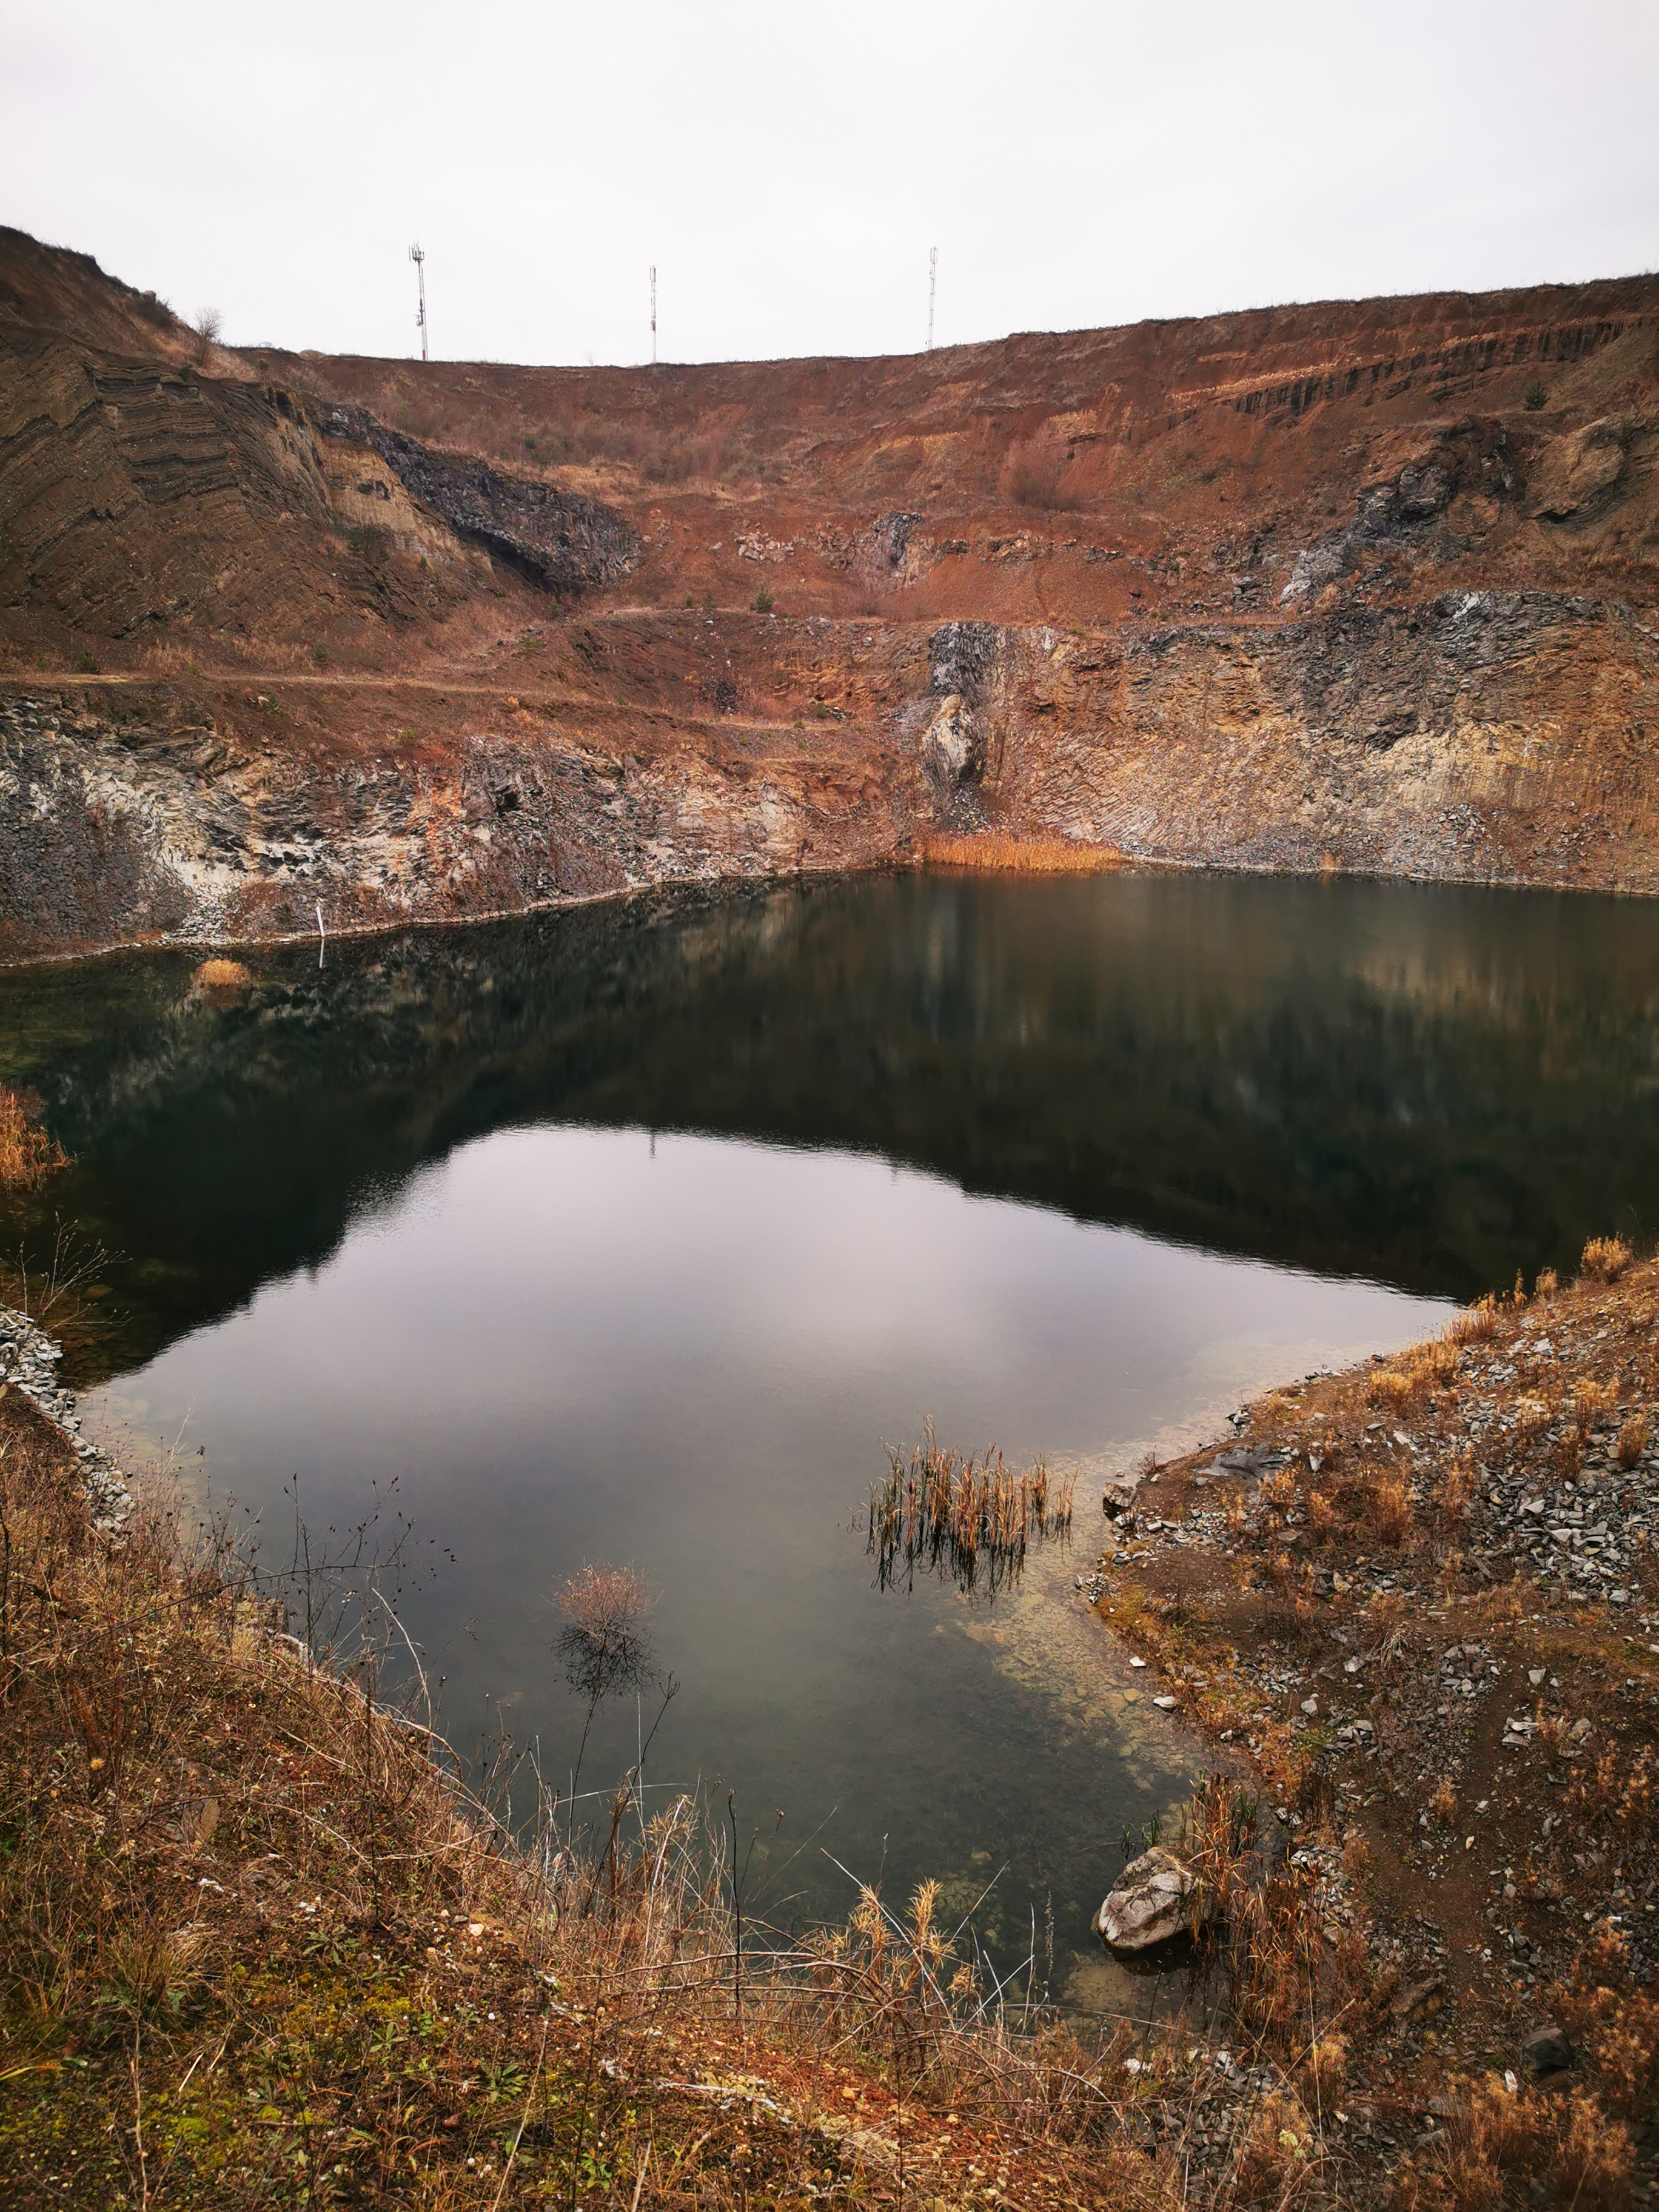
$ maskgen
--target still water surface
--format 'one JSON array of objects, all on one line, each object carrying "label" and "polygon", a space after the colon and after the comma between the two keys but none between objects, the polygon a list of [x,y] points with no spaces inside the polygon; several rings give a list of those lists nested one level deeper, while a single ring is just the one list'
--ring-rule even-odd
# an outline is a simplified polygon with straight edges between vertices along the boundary
[{"label": "still water surface", "polygon": [[[1205,1433],[1250,1390],[1420,1334],[1453,1298],[1571,1256],[1590,1230],[1641,1225],[1658,1164],[1659,915],[1644,906],[1401,887],[1127,877],[1072,882],[876,879],[386,939],[257,957],[248,990],[204,994],[184,957],[135,957],[0,979],[0,1077],[33,1085],[77,1163],[51,1201],[117,1253],[91,1410],[127,1437],[183,1438],[191,1479],[280,1523],[295,1474],[310,1520],[349,1522],[388,1483],[445,1564],[410,1603],[458,1743],[474,1742],[497,1709],[556,1771],[571,1758],[580,1719],[551,1661],[551,1590],[584,1559],[633,1559],[657,1592],[656,1644],[683,1686],[653,1753],[653,1782],[735,1787],[743,1824],[772,1831],[770,1910],[782,1918],[844,1911],[849,1869],[898,1889],[932,1872],[964,1904],[1005,1864],[981,1925],[1006,1951],[1052,1898],[1060,1956],[1088,1957],[1087,1918],[1121,1861],[1117,1838],[1178,1795],[1192,1759],[1071,1591],[1099,1544],[1099,1476]],[[1080,1470],[1077,1541],[991,1609],[939,1588],[878,1593],[856,1520],[869,1483],[929,1415],[945,1442]],[[599,1732],[587,1778],[604,1781],[633,1756],[633,1711]]]}]

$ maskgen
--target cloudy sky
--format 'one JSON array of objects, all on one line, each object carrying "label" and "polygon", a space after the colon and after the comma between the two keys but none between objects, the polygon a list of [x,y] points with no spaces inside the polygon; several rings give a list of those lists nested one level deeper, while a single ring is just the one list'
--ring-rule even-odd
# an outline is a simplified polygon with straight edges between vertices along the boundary
[{"label": "cloudy sky", "polygon": [[665,359],[911,351],[926,341],[929,247],[939,246],[939,343],[1326,296],[1498,286],[1626,273],[1659,264],[1659,7],[1651,0],[1391,0],[1387,7],[1202,0],[292,0],[259,9],[217,0],[0,0],[0,219],[82,250],[186,314],[217,305],[231,339],[399,356],[416,346],[411,240],[425,246],[434,353],[568,363],[648,357],[648,270],[657,264]]}]

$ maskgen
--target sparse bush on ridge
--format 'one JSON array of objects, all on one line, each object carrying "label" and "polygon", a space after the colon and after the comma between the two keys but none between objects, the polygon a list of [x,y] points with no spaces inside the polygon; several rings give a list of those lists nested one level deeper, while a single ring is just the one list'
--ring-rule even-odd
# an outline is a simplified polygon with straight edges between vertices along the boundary
[{"label": "sparse bush on ridge", "polygon": [[1633,1250],[1622,1237],[1613,1236],[1591,1238],[1585,1243],[1581,1261],[1583,1279],[1592,1283],[1612,1284],[1628,1270],[1634,1259]]}]

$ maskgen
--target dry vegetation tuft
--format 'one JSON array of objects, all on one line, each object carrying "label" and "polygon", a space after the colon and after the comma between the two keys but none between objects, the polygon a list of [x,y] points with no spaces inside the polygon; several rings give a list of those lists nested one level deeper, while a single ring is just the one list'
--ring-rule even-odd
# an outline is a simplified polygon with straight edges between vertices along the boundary
[{"label": "dry vegetation tuft", "polygon": [[33,1094],[0,1085],[0,1187],[32,1190],[49,1176],[69,1164],[68,1155],[41,1124],[40,1102]]},{"label": "dry vegetation tuft", "polygon": [[1065,836],[1025,837],[988,832],[971,836],[930,836],[921,841],[917,854],[921,866],[999,872],[1041,874],[1103,872],[1122,866],[1124,856],[1114,847],[1085,844]]},{"label": "dry vegetation tuft", "polygon": [[1584,1247],[1581,1261],[1581,1269],[1584,1279],[1592,1283],[1610,1284],[1618,1280],[1631,1267],[1635,1256],[1632,1248],[1620,1236],[1591,1238]]},{"label": "dry vegetation tuft", "polygon": [[208,991],[237,989],[246,987],[252,980],[251,972],[242,962],[216,956],[202,962],[196,969],[194,980],[200,988]]}]

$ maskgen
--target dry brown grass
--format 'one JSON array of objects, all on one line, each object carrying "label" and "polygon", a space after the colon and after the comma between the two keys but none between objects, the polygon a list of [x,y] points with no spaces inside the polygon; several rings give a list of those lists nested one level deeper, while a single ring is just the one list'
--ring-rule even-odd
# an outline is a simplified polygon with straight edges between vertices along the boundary
[{"label": "dry brown grass", "polygon": [[1401,1477],[1385,1474],[1377,1478],[1369,1490],[1367,1519],[1381,1540],[1393,1547],[1403,1543],[1412,1528],[1412,1502],[1409,1485]]},{"label": "dry brown grass", "polygon": [[1549,1427],[1554,1418],[1554,1409],[1547,1401],[1535,1395],[1529,1395],[1518,1401],[1515,1408],[1516,1419],[1515,1432],[1517,1443],[1523,1446],[1530,1445]]},{"label": "dry brown grass", "polygon": [[1385,1412],[1399,1413],[1410,1406],[1417,1393],[1414,1376],[1397,1367],[1384,1367],[1371,1376],[1366,1395],[1371,1403]]},{"label": "dry brown grass", "polygon": [[227,990],[244,988],[252,981],[251,971],[240,962],[223,957],[210,957],[199,964],[195,972],[194,980],[198,986],[205,990]]},{"label": "dry brown grass", "polygon": [[1499,2076],[1465,2078],[1452,2085],[1451,2110],[1434,2148],[1412,2153],[1404,2161],[1389,2193],[1394,2212],[1494,2212],[1505,2204],[1538,2203],[1576,2209],[1576,2212],[1622,2212],[1631,2201],[1632,2148],[1628,2130],[1609,2118],[1592,2095],[1577,2087],[1565,2098],[1535,2091],[1511,2092]]},{"label": "dry brown grass", "polygon": [[0,1085],[0,1186],[32,1190],[52,1174],[69,1164],[69,1156],[41,1124],[40,1101],[31,1093]]},{"label": "dry brown grass", "polygon": [[[464,2209],[576,2202],[599,2211],[969,2197],[983,2173],[1005,2173],[1009,2200],[1040,2208],[1097,2201],[1170,2212],[1170,2185],[1128,2140],[1122,2035],[1091,2047],[1051,2023],[1024,2035],[939,1926],[931,1885],[897,1916],[868,1887],[846,1929],[805,1942],[733,1930],[731,1844],[688,1797],[642,1824],[625,1784],[604,1847],[584,1859],[561,1841],[556,1809],[541,1798],[529,1847],[496,1816],[507,1781],[530,1774],[509,1760],[473,1795],[458,1783],[441,1744],[361,1668],[348,1680],[275,1636],[246,1565],[192,1540],[165,1500],[143,1501],[119,1536],[94,1528],[69,1477],[66,1449],[31,1407],[0,1395],[0,2197],[199,2208],[286,2202]],[[595,1573],[568,1592],[567,1619],[596,1642],[637,1623],[636,1596]]]},{"label": "dry brown grass", "polygon": [[1122,867],[1125,857],[1114,847],[1085,844],[1063,836],[1022,837],[988,831],[975,836],[929,836],[920,842],[917,858],[923,866],[1001,872],[1041,874],[1102,872]]},{"label": "dry brown grass", "polygon": [[1649,1432],[1648,1417],[1643,1412],[1631,1414],[1621,1425],[1615,1447],[1616,1462],[1623,1469],[1628,1471],[1636,1466],[1646,1448]]},{"label": "dry brown grass", "polygon": [[918,1567],[939,1573],[968,1591],[1018,1584],[1030,1548],[1050,1538],[1066,1539],[1073,1516],[1075,1476],[1054,1477],[1041,1460],[1017,1475],[996,1452],[980,1462],[938,1444],[931,1421],[926,1425],[924,1442],[908,1458],[890,1449],[890,1474],[871,1490],[868,1504],[868,1551],[876,1559],[881,1587],[912,1580]]},{"label": "dry brown grass", "polygon": [[1581,1261],[1582,1277],[1587,1282],[1606,1285],[1617,1281],[1632,1267],[1635,1255],[1631,1246],[1620,1236],[1592,1238],[1584,1246]]},{"label": "dry brown grass", "polygon": [[1495,1334],[1498,1320],[1498,1310],[1496,1299],[1489,1294],[1470,1306],[1459,1310],[1448,1324],[1447,1334],[1449,1340],[1455,1345],[1487,1340]]},{"label": "dry brown grass", "polygon": [[1295,1473],[1286,1467],[1264,1480],[1261,1488],[1263,1502],[1281,1513],[1294,1508],[1297,1497],[1297,1486]]},{"label": "dry brown grass", "polygon": [[1419,1406],[1434,1392],[1448,1387],[1455,1378],[1459,1350],[1467,1339],[1457,1332],[1463,1316],[1455,1317],[1446,1334],[1407,1348],[1370,1376],[1367,1394],[1373,1404],[1396,1415]]}]

